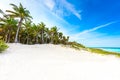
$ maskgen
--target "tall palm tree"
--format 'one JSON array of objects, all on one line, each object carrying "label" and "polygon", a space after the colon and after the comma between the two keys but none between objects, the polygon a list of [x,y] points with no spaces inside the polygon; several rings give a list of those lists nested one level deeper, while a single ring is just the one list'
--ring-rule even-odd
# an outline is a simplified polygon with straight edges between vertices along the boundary
[{"label": "tall palm tree", "polygon": [[20,28],[22,24],[23,20],[33,18],[30,16],[30,12],[27,10],[25,10],[27,9],[23,7],[21,3],[20,2],[19,6],[18,6],[14,4],[9,4],[13,7],[13,11],[9,10],[7,10],[5,11],[11,13],[7,15],[9,16],[17,18],[20,18],[20,21],[19,21],[17,30],[15,38],[15,43],[19,42],[18,41],[18,36]]}]

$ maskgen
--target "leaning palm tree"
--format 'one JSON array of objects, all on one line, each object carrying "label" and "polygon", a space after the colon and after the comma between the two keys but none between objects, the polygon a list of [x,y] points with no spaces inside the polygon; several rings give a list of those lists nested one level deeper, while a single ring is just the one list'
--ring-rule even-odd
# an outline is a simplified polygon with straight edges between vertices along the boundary
[{"label": "leaning palm tree", "polygon": [[20,2],[19,6],[18,6],[14,4],[9,4],[13,7],[13,11],[9,10],[7,10],[5,11],[11,13],[7,15],[15,18],[20,18],[20,21],[19,21],[17,30],[15,38],[15,43],[19,42],[18,41],[18,37],[19,31],[23,21],[24,20],[32,18],[30,15],[30,13],[27,9],[26,11],[26,8],[23,7],[21,3]]}]

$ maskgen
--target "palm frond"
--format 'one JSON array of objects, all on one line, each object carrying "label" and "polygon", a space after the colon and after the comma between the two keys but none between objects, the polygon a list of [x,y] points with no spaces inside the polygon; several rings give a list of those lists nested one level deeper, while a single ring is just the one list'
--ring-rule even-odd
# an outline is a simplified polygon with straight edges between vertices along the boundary
[{"label": "palm frond", "polygon": [[0,25],[4,25],[4,23],[0,23]]},{"label": "palm frond", "polygon": [[10,10],[7,10],[5,11],[13,14],[18,15],[18,13]]},{"label": "palm frond", "polygon": [[16,8],[18,8],[17,5],[13,4],[9,4],[12,6]]},{"label": "palm frond", "polygon": [[0,9],[0,13],[6,18],[7,18],[6,14]]},{"label": "palm frond", "polygon": [[19,17],[19,15],[9,14],[8,14],[5,16],[16,17],[16,18]]},{"label": "palm frond", "polygon": [[3,14],[5,13],[0,9],[0,13]]},{"label": "palm frond", "polygon": [[0,21],[4,21],[6,20],[0,17]]},{"label": "palm frond", "polygon": [[23,6],[20,2],[19,6],[22,8],[23,8]]}]

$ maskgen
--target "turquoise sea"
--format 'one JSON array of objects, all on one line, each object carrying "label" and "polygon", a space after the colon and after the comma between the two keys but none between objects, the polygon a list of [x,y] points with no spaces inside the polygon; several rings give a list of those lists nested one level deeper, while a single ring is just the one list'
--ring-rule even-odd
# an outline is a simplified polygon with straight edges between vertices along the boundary
[{"label": "turquoise sea", "polygon": [[112,52],[116,52],[120,53],[120,47],[95,47],[97,48],[108,51]]}]

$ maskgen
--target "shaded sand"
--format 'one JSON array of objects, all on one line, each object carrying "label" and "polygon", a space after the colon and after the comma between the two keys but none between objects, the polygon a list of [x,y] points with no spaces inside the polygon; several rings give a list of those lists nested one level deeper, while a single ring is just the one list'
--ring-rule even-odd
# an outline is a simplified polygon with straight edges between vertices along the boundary
[{"label": "shaded sand", "polygon": [[70,48],[62,47],[59,45],[46,44],[42,45],[31,45],[13,44],[9,44],[9,46],[10,46],[8,50],[2,54],[0,54],[0,80],[120,80],[120,59],[114,56],[106,56],[90,53],[86,51],[78,51]]}]

